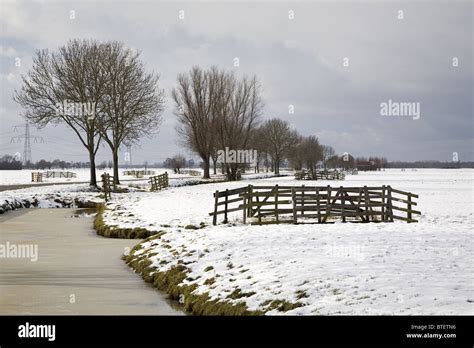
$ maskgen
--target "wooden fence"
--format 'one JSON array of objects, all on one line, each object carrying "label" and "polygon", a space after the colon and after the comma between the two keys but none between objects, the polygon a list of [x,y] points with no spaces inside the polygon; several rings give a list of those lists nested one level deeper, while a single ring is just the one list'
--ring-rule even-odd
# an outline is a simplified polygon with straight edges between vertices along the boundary
[{"label": "wooden fence", "polygon": [[102,181],[102,190],[104,193],[105,201],[107,202],[110,198],[111,200],[111,192],[115,191],[115,188],[114,177],[109,175],[108,173],[105,173],[101,175]]},{"label": "wooden fence", "polygon": [[39,172],[32,172],[31,174],[32,178],[32,182],[43,182],[43,173]]},{"label": "wooden fence", "polygon": [[77,174],[73,172],[65,171],[45,171],[47,172],[43,175],[47,178],[76,178],[77,176]]},{"label": "wooden fence", "polygon": [[200,176],[202,175],[200,171],[196,170],[188,169],[184,170],[180,170],[180,174],[187,174],[193,176]]},{"label": "wooden fence", "polygon": [[155,171],[151,170],[125,170],[127,171],[123,171],[123,175],[129,176],[133,176],[137,178],[141,178],[144,176],[146,176],[155,175]]},{"label": "wooden fence", "polygon": [[342,172],[336,170],[332,171],[322,170],[324,171],[309,171],[303,170],[305,171],[300,171],[295,173],[295,179],[298,180],[344,180],[346,175]]},{"label": "wooden fence", "polygon": [[168,174],[166,171],[165,173],[160,175],[154,176],[149,178],[149,182],[151,185],[151,191],[158,191],[164,188],[168,187],[169,182],[168,178]]},{"label": "wooden fence", "polygon": [[[214,196],[214,211],[208,214],[213,217],[213,224],[216,225],[218,215],[224,214],[224,223],[228,223],[228,213],[241,211],[244,224],[249,219],[252,224],[289,223],[329,223],[338,220],[345,222],[392,222],[396,220],[402,220],[409,223],[418,221],[413,217],[422,213],[412,208],[418,204],[413,199],[419,197],[415,194],[394,189],[390,186],[370,187],[295,186],[250,186],[224,191],[215,191]],[[399,212],[407,214],[402,217]]]}]

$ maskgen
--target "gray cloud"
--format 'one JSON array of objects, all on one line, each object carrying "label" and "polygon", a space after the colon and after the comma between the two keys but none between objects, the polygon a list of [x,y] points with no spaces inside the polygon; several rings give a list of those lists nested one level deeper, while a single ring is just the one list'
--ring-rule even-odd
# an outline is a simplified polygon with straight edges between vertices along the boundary
[{"label": "gray cloud", "polygon": [[[36,49],[45,48],[55,49],[71,38],[115,39],[139,50],[148,68],[160,73],[162,85],[169,94],[178,73],[187,71],[195,64],[205,67],[213,65],[235,70],[239,74],[257,75],[261,81],[266,105],[264,118],[279,117],[286,119],[304,135],[317,134],[323,143],[334,146],[338,152],[348,152],[358,155],[383,155],[392,160],[451,159],[452,152],[458,152],[462,160],[474,160],[473,120],[472,3],[468,1],[432,2],[391,2],[382,4],[375,2],[225,2],[179,2],[122,1],[112,4],[108,1],[56,2],[12,2],[6,1],[0,16],[2,23],[2,47],[0,51],[2,98],[0,112],[2,153],[21,150],[21,146],[9,144],[11,125],[22,123],[21,110],[11,99],[14,89],[19,87],[20,77],[31,65],[31,57]],[[160,161],[177,152],[186,152],[178,146],[174,127],[173,104],[169,97],[164,122],[157,137],[142,140],[141,147],[133,150],[133,162]],[[86,160],[87,156],[72,133],[63,126],[41,130],[47,144],[33,147],[33,159],[59,157],[74,160]],[[380,117],[380,104],[388,99],[421,103],[421,119]],[[110,158],[106,147],[99,152],[99,160]],[[241,65],[237,68],[232,67],[233,57],[239,57]],[[19,69],[14,64],[15,54],[23,60]],[[404,10],[405,20],[397,20],[397,10]],[[452,57],[459,57],[459,67],[451,66]],[[289,9],[295,10],[295,20],[288,20]],[[288,114],[288,104],[295,105],[295,114]],[[342,67],[343,57],[349,57],[349,67]],[[177,12],[185,10],[185,20],[179,20]],[[69,16],[72,9],[77,17],[72,21]]]}]

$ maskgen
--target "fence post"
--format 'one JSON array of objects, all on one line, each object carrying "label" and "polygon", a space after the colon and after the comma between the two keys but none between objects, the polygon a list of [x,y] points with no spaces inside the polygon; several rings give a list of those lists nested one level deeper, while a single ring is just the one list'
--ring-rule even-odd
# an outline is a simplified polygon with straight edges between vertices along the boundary
[{"label": "fence post", "polygon": [[224,223],[227,223],[228,221],[227,217],[228,203],[228,189],[226,189],[225,198],[225,204],[224,219]]},{"label": "fence post", "polygon": [[247,193],[245,193],[243,197],[243,203],[242,201],[243,207],[243,221],[244,225],[246,223],[247,209],[248,209],[246,205],[246,200],[248,200]]},{"label": "fence post", "polygon": [[318,218],[318,223],[321,223],[321,218],[320,205],[320,201],[319,188],[316,187],[315,191],[316,195],[317,212]]},{"label": "fence post", "polygon": [[252,204],[253,200],[252,195],[253,189],[252,185],[248,185],[248,187],[247,194],[248,192],[247,203],[248,207],[247,208],[247,216],[251,217],[253,213],[252,210]]},{"label": "fence post", "polygon": [[305,185],[302,185],[302,189],[301,202],[301,217],[304,217],[304,208],[305,192],[306,192],[305,189]]},{"label": "fence post", "polygon": [[388,185],[387,202],[387,207],[389,214],[390,222],[392,222],[394,221],[393,217],[392,200],[392,189],[390,185]]},{"label": "fence post", "polygon": [[326,215],[323,222],[326,222],[328,217],[329,217],[331,210],[331,186],[329,185],[327,185],[327,196],[326,201],[327,199]]},{"label": "fence post", "polygon": [[341,209],[342,218],[342,222],[346,222],[345,211],[345,192],[343,190],[343,186],[340,186],[340,187],[341,203],[342,208]]},{"label": "fence post", "polygon": [[258,220],[260,226],[261,224],[261,218],[260,203],[258,193],[258,191],[256,197],[257,208]]},{"label": "fence post", "polygon": [[213,221],[213,225],[216,225],[217,221],[217,217],[218,201],[219,192],[217,189],[214,195],[215,195],[215,203],[214,210]]},{"label": "fence post", "polygon": [[[112,195],[111,190],[112,186],[110,184],[110,180],[114,181],[114,177],[112,176],[111,178],[110,174],[107,174],[107,191],[109,194],[109,199],[112,199]],[[114,184],[113,188],[115,191],[115,182]]]},{"label": "fence post", "polygon": [[279,223],[278,206],[278,184],[276,184],[274,188],[275,192],[275,213],[277,225]]},{"label": "fence post", "polygon": [[293,223],[296,224],[297,224],[297,219],[296,202],[296,197],[295,188],[292,188],[292,192],[293,210]]},{"label": "fence post", "polygon": [[412,211],[411,213],[412,205],[412,197],[410,192],[408,195],[408,211],[407,213],[408,223],[410,223],[412,219]]},{"label": "fence post", "polygon": [[106,173],[104,173],[101,175],[102,181],[102,186],[104,193],[105,202],[109,201],[108,200],[108,197],[106,181]]},{"label": "fence post", "polygon": [[365,202],[366,223],[370,221],[369,208],[369,199],[368,190],[367,186],[364,186]]},{"label": "fence post", "polygon": [[386,214],[385,203],[385,193],[386,187],[384,184],[382,187],[382,202],[381,213],[382,213],[381,217],[382,221],[386,221],[386,217],[385,212]]}]

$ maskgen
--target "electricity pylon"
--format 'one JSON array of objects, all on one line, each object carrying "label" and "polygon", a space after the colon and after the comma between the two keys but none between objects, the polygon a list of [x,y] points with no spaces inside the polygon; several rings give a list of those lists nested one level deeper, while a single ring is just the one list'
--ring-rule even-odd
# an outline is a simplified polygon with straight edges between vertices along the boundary
[{"label": "electricity pylon", "polygon": [[29,124],[28,122],[24,125],[18,125],[14,126],[13,132],[17,132],[19,128],[24,128],[24,135],[13,136],[10,143],[17,143],[23,140],[24,144],[23,149],[23,165],[25,165],[32,162],[31,149],[31,140],[32,138],[34,143],[44,143],[44,140],[42,136],[30,135]]}]

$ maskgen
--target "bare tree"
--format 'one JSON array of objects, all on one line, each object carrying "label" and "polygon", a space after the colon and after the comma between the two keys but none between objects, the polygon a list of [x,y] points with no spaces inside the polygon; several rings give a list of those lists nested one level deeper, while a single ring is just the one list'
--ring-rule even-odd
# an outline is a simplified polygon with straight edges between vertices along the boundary
[{"label": "bare tree", "polygon": [[176,129],[181,139],[181,143],[188,148],[197,153],[203,161],[204,173],[204,178],[210,178],[210,157],[215,151],[215,139],[214,132],[216,117],[213,110],[218,93],[216,84],[209,72],[206,72],[195,66],[189,73],[178,75],[177,81],[177,85],[172,91],[172,96],[176,107],[175,112],[178,122]]},{"label": "bare tree", "polygon": [[98,136],[97,119],[93,116],[101,113],[99,102],[104,94],[105,78],[101,72],[102,65],[101,54],[101,44],[93,40],[71,40],[56,52],[50,53],[47,49],[37,51],[33,61],[33,66],[26,76],[22,76],[22,85],[20,90],[15,92],[14,100],[22,106],[24,111],[23,116],[39,127],[43,127],[49,124],[56,124],[63,123],[73,130],[89,153],[90,169],[90,186],[96,186],[95,157],[100,141]]},{"label": "bare tree", "polygon": [[[260,95],[260,86],[256,77],[237,79],[234,74],[221,72],[214,68],[210,70],[213,78],[217,83],[219,93],[215,104],[214,113],[218,116],[215,128],[217,132],[219,146],[223,149],[227,148],[235,150],[247,150],[251,144],[252,133],[256,128],[258,120],[260,116],[263,105]],[[224,163],[228,180],[238,180],[238,168],[245,168],[249,163]]]},{"label": "bare tree", "polygon": [[[176,105],[175,113],[178,120],[177,131],[181,138],[181,142],[188,148],[197,153],[203,161],[204,169],[204,178],[210,178],[210,159],[212,158],[214,165],[214,172],[216,172],[218,160],[218,151],[227,148],[235,150],[244,150],[249,146],[252,132],[260,115],[262,107],[259,84],[256,77],[237,79],[233,73],[220,70],[216,67],[212,67],[208,70],[204,71],[198,67],[193,67],[189,73],[179,75],[177,85],[171,93]],[[224,163],[224,168],[230,180],[235,180],[237,176],[237,169],[243,165],[239,163]]]},{"label": "bare tree", "polygon": [[257,157],[255,169],[255,172],[258,173],[260,172],[260,164],[267,165],[267,158],[268,156],[267,151],[267,147],[264,135],[263,135],[261,127],[257,127],[252,133],[250,144],[250,148],[257,150]]},{"label": "bare tree", "polygon": [[317,137],[311,135],[305,138],[302,143],[302,156],[303,162],[307,169],[308,169],[313,173],[316,169],[317,163],[322,160],[322,153],[323,151],[321,146],[318,141]]},{"label": "bare tree", "polygon": [[332,146],[321,145],[321,153],[322,157],[321,159],[323,163],[325,170],[327,167],[327,165],[328,159],[332,157],[336,154],[334,148],[330,147]]},{"label": "bare tree", "polygon": [[298,143],[299,137],[297,132],[291,128],[288,122],[274,117],[273,119],[267,120],[262,126],[261,130],[266,142],[267,150],[272,161],[275,174],[279,174],[279,170],[281,162],[289,153],[293,146],[294,146]]},{"label": "bare tree", "polygon": [[111,41],[103,45],[101,57],[103,61],[103,72],[107,79],[106,94],[101,101],[101,105],[104,112],[100,114],[100,122],[98,122],[98,128],[102,137],[109,146],[112,152],[114,180],[115,184],[119,184],[118,160],[118,153],[120,145],[125,142],[129,144],[136,142],[143,136],[148,136],[156,132],[161,124],[164,107],[164,91],[158,88],[159,76],[152,73],[147,73],[143,63],[140,59],[140,53],[127,48],[121,42]]},{"label": "bare tree", "polygon": [[304,139],[301,135],[300,137],[299,135],[297,143],[292,147],[288,153],[288,157],[289,163],[292,168],[297,171],[302,169],[304,165],[304,158],[303,153],[304,149],[303,147],[304,143]]},{"label": "bare tree", "polygon": [[186,165],[186,160],[184,156],[180,155],[175,155],[170,159],[170,163],[169,164],[171,169],[173,169],[175,173],[180,174],[180,170]]}]

